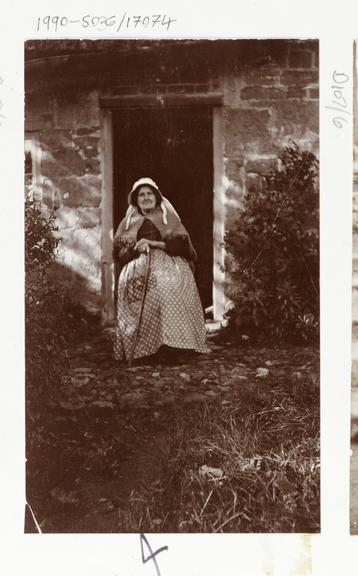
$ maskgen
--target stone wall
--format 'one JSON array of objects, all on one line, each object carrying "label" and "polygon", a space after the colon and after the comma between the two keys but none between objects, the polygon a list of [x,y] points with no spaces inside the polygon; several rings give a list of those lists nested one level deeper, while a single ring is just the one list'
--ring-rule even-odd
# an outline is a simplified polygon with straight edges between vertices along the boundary
[{"label": "stone wall", "polygon": [[[234,69],[221,75],[220,80],[224,94],[224,112],[225,124],[224,141],[225,183],[228,208],[239,205],[243,194],[259,192],[262,182],[262,176],[271,168],[277,166],[279,150],[291,139],[304,148],[313,151],[318,157],[319,149],[319,91],[318,46],[314,43],[287,44],[275,61],[241,70]],[[235,210],[227,209],[228,227],[231,219],[236,217]]]},{"label": "stone wall", "polygon": [[41,59],[36,60],[36,42],[31,42],[27,49],[26,84],[26,137],[36,142],[41,151],[38,163],[43,199],[47,206],[56,213],[62,239],[60,260],[63,266],[57,274],[59,280],[69,284],[74,296],[98,311],[101,307],[101,232],[102,184],[100,114],[99,98],[124,95],[199,94],[221,94],[223,107],[223,136],[224,182],[226,213],[226,227],[230,227],[243,194],[257,192],[260,188],[262,175],[277,162],[278,150],[291,139],[318,154],[319,111],[318,106],[318,43],[314,41],[278,41],[218,41],[145,42],[137,43],[113,41],[109,44],[103,41],[94,51],[95,43],[88,45],[88,50],[80,50],[70,42],[41,41],[38,48]]},{"label": "stone wall", "polygon": [[29,112],[26,116],[27,137],[35,139],[41,150],[38,169],[41,175],[41,188],[42,200],[47,207],[55,212],[61,241],[58,261],[60,265],[53,268],[52,272],[58,282],[67,285],[74,300],[82,301],[85,293],[85,302],[90,309],[96,310],[100,309],[101,279],[101,174],[99,155],[100,140],[98,94],[95,92],[77,93],[68,95],[60,93],[52,96],[35,94],[28,97],[27,106]]}]

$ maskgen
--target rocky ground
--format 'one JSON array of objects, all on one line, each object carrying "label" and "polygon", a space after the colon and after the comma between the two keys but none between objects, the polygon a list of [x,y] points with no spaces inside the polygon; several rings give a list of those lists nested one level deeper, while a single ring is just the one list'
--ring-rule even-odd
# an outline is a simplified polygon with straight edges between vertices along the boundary
[{"label": "rocky ground", "polygon": [[[140,526],[132,527],[128,513],[128,502],[140,497],[143,488],[150,486],[151,494],[160,497],[163,463],[167,465],[171,457],[171,441],[180,422],[185,420],[187,428],[198,417],[199,411],[211,406],[229,408],[233,414],[242,400],[243,389],[248,394],[259,394],[262,387],[269,396],[270,386],[286,381],[292,399],[300,396],[299,387],[304,374],[310,373],[310,387],[319,388],[318,351],[306,348],[255,348],[248,346],[238,348],[226,343],[210,342],[211,354],[201,355],[191,353],[171,354],[167,351],[156,357],[138,362],[131,368],[112,360],[110,333],[104,333],[83,339],[71,352],[70,367],[56,393],[43,411],[31,415],[28,422],[27,473],[27,499],[43,532],[98,532],[139,531]],[[35,531],[33,519],[27,509],[25,531]],[[299,420],[300,430],[310,416],[306,408]],[[162,518],[152,518],[151,523],[164,531]],[[283,405],[264,410],[259,413],[284,410]]]}]

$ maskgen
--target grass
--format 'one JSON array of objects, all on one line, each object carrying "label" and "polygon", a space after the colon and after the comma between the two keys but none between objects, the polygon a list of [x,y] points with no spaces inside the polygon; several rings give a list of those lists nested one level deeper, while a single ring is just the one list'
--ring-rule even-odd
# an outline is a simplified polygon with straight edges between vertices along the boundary
[{"label": "grass", "polygon": [[[234,403],[228,405],[208,404],[190,409],[178,407],[166,417],[169,426],[168,443],[162,455],[162,475],[130,495],[128,508],[119,512],[119,531],[178,532],[318,532],[320,519],[319,494],[320,471],[319,460],[319,391],[316,378],[310,373],[293,377],[287,382],[277,382],[273,385],[261,382],[238,388]],[[199,469],[204,465],[221,469],[224,475],[218,478],[200,474]]]},{"label": "grass", "polygon": [[[140,373],[131,379],[131,391],[145,391],[146,402],[107,408],[98,407],[91,400],[82,408],[75,407],[83,386],[76,387],[64,378],[64,388],[56,387],[61,403],[44,404],[39,414],[30,411],[28,420],[27,465],[27,496],[44,532],[147,532],[257,533],[278,532],[318,532],[320,527],[319,485],[320,479],[318,350],[310,348],[297,348],[268,350],[254,348],[221,357],[226,365],[226,376],[205,372],[218,365],[214,362],[198,374],[193,370],[190,392],[207,390],[206,373],[218,388],[214,397],[207,395],[208,401],[185,401],[186,396],[173,377],[173,399],[164,405],[156,403],[158,392],[151,377],[152,369]],[[114,367],[95,372],[88,386],[99,399],[117,390],[127,390],[128,382]],[[270,374],[264,378],[257,377],[257,367],[270,357]],[[27,532],[34,529],[31,519],[27,523]],[[210,474],[210,468],[219,469],[219,474]],[[164,382],[169,378],[163,368]]]}]

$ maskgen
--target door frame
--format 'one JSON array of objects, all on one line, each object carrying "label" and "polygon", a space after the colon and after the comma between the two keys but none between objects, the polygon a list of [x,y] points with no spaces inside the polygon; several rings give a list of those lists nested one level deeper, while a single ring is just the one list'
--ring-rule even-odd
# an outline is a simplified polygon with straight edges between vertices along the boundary
[{"label": "door frame", "polygon": [[222,321],[225,309],[224,276],[223,268],[225,255],[223,246],[225,227],[224,153],[222,94],[200,94],[179,94],[122,96],[100,97],[100,156],[102,179],[102,199],[101,204],[102,218],[101,243],[102,255],[101,264],[102,286],[102,318],[105,323],[113,323],[115,313],[113,293],[114,287],[114,264],[112,256],[112,248],[114,232],[113,227],[113,125],[112,112],[117,109],[130,108],[170,107],[204,105],[208,106],[212,109],[213,143],[213,286],[213,315],[215,321]]}]

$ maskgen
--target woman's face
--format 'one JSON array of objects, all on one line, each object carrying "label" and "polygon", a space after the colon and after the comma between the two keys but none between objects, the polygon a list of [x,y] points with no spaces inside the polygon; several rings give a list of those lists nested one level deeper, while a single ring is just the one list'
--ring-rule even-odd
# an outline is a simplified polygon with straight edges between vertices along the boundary
[{"label": "woman's face", "polygon": [[156,197],[152,189],[148,186],[143,186],[139,189],[137,199],[138,207],[141,209],[143,213],[148,212],[152,210],[156,207]]}]

